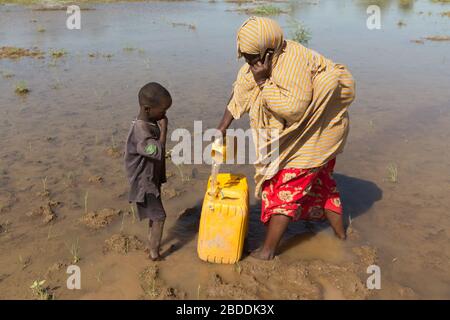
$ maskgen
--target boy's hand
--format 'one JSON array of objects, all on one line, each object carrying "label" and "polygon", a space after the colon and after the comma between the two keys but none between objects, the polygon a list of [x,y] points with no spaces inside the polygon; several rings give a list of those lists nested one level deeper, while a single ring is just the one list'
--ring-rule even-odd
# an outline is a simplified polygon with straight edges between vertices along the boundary
[{"label": "boy's hand", "polygon": [[165,115],[165,117],[158,121],[158,123],[160,127],[161,132],[159,140],[161,144],[165,147],[166,141],[167,132],[168,126],[168,119]]}]

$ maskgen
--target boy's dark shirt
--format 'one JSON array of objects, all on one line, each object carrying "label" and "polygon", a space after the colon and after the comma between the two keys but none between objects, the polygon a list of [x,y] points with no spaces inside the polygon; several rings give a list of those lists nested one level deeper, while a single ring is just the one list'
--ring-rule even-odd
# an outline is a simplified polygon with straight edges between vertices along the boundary
[{"label": "boy's dark shirt", "polygon": [[160,190],[161,184],[166,182],[165,157],[165,152],[164,148],[159,141],[160,133],[160,129],[157,123],[142,121],[144,120],[133,120],[127,139],[125,149],[125,166],[130,186],[128,198],[129,202],[144,202],[145,198],[145,194],[152,194],[157,197],[160,196]]}]

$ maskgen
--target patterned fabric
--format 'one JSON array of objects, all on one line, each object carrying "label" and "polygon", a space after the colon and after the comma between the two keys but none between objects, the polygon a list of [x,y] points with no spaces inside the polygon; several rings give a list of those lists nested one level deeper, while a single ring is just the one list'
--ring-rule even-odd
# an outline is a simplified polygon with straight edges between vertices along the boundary
[{"label": "patterned fabric", "polygon": [[[283,31],[275,21],[267,18],[251,17],[240,28],[237,35],[238,53],[248,50],[252,53],[264,54],[267,48],[275,46],[271,77],[267,80],[262,89],[257,85],[247,63],[241,69],[233,86],[233,96],[227,107],[236,120],[245,113],[249,113],[256,153],[255,195],[259,198],[263,182],[272,178],[280,169],[291,168],[309,169],[322,166],[343,150],[349,130],[348,107],[354,99],[355,84],[352,76],[345,66],[335,63],[312,50],[306,48],[298,43],[288,40],[283,49]],[[267,134],[267,130],[275,130],[279,134]]]},{"label": "patterned fabric", "polygon": [[339,192],[338,192],[334,178],[332,176],[335,163],[335,159],[333,159],[321,167],[310,169],[291,168],[280,170],[274,177],[263,184],[261,221],[265,223],[269,222],[271,216],[275,214],[282,214],[291,217],[294,221],[301,220],[320,220],[325,219],[324,208],[342,215],[342,209]]}]

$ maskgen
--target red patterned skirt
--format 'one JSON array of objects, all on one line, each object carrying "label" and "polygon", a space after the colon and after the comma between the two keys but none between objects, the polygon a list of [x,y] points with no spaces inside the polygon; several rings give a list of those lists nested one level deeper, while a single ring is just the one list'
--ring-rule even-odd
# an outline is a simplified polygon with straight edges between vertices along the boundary
[{"label": "red patterned skirt", "polygon": [[325,219],[324,208],[342,215],[342,209],[339,192],[338,192],[335,180],[332,176],[335,164],[334,158],[321,167],[308,169],[292,168],[282,169],[271,179],[265,181],[262,187],[262,203],[261,222],[268,223],[272,215],[281,214],[291,217],[293,221],[302,220],[320,220]]}]

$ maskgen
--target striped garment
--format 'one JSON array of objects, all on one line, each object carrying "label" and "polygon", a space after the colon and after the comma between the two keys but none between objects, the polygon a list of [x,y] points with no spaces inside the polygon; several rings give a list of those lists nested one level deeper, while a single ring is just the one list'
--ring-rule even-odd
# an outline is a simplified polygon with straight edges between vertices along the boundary
[{"label": "striped garment", "polygon": [[[256,184],[255,195],[259,198],[263,182],[270,179],[280,170],[286,168],[313,168],[322,166],[342,151],[348,134],[349,124],[347,109],[355,97],[355,85],[353,77],[344,65],[337,64],[317,53],[293,41],[288,40],[284,41],[282,28],[275,21],[267,18],[251,17],[239,29],[237,37],[238,57],[244,53],[264,55],[268,47],[275,50],[272,62],[272,74],[261,89],[257,86],[247,62],[240,70],[233,86],[233,96],[227,107],[236,120],[245,113],[249,113],[251,126],[254,130],[254,139],[257,156],[255,180]],[[278,130],[278,134],[262,133],[260,129]],[[278,152],[279,156],[274,159],[274,152]],[[272,150],[268,152],[260,150]]]}]

